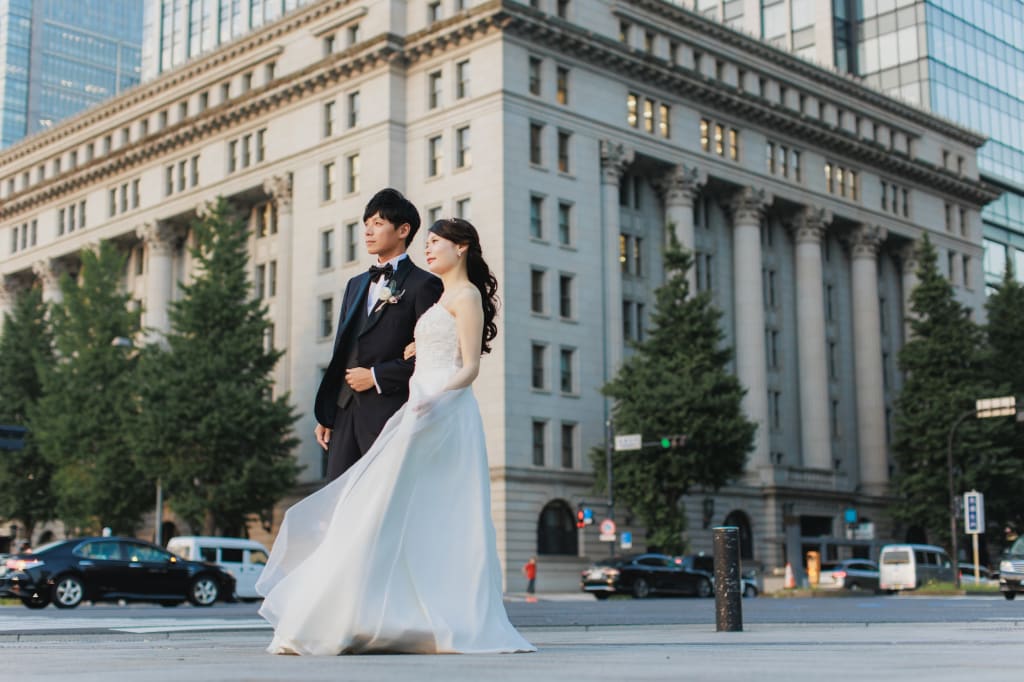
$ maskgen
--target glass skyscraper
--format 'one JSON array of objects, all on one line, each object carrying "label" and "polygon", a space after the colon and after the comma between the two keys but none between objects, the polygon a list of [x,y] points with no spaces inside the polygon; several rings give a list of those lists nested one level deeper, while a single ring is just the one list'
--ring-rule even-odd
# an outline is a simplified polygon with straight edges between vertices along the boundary
[{"label": "glass skyscraper", "polygon": [[244,35],[254,29],[278,19],[286,13],[302,5],[308,4],[313,0],[145,0],[144,25],[144,42],[142,66],[144,80],[149,80],[184,63],[188,60]]},{"label": "glass skyscraper", "polygon": [[[990,137],[979,153],[978,163],[983,179],[1002,188],[1004,195],[983,210],[986,284],[990,285],[1002,279],[1006,263],[1012,262],[1017,279],[1024,281],[1024,0],[780,0],[668,0],[674,4],[687,7],[807,58],[862,77],[868,84]],[[950,159],[946,167],[956,172],[956,159]]]},{"label": "glass skyscraper", "polygon": [[0,148],[8,146],[28,135],[47,129],[57,122],[139,83],[141,74],[142,0],[104,0],[100,2],[85,2],[81,0],[0,0]]}]

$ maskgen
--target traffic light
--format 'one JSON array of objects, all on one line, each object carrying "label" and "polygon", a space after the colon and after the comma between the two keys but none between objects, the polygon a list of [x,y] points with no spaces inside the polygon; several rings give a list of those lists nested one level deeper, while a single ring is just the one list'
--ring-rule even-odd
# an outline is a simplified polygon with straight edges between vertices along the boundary
[{"label": "traffic light", "polygon": [[685,446],[688,436],[680,434],[681,435],[675,435],[662,437],[660,441],[662,448],[667,449],[681,447]]},{"label": "traffic light", "polygon": [[584,509],[582,505],[578,505],[577,509],[576,518],[576,525],[578,529],[582,529],[585,525],[585,513]]}]

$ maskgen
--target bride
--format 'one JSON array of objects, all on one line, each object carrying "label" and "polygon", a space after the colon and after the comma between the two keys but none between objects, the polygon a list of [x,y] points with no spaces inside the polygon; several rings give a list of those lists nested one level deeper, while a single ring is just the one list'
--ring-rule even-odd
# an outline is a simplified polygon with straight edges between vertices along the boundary
[{"label": "bride", "polygon": [[489,471],[480,411],[470,387],[479,370],[480,357],[498,333],[495,323],[497,282],[483,259],[476,228],[463,219],[434,222],[426,236],[427,267],[443,280],[444,292],[439,302],[420,316],[407,356],[417,355],[408,402],[391,418],[372,447],[347,473],[288,510],[269,560],[256,587],[265,598],[259,613],[275,627],[269,653],[331,656],[342,653],[487,653],[536,651],[510,624],[503,604],[501,572],[490,510]]}]

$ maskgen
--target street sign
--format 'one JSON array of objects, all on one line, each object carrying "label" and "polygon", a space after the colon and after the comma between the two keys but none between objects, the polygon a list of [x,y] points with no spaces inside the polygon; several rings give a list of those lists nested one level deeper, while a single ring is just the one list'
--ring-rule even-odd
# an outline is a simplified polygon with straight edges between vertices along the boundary
[{"label": "street sign", "polygon": [[642,434],[625,434],[621,435],[615,436],[614,441],[614,447],[615,451],[625,451],[638,450],[642,449]]},{"label": "street sign", "polygon": [[847,508],[844,513],[844,519],[847,524],[855,524],[858,520],[858,516],[856,508]]},{"label": "street sign", "polygon": [[621,535],[620,544],[621,549],[632,549],[632,533],[624,531]]},{"label": "street sign", "polygon": [[599,528],[600,532],[599,540],[606,542],[614,542],[616,538],[616,526],[614,521],[610,519],[605,519],[601,521]]},{"label": "street sign", "polygon": [[964,494],[965,533],[970,534],[977,534],[984,533],[985,520],[984,513],[984,500],[982,492],[972,491]]},{"label": "street sign", "polygon": [[875,524],[872,522],[862,522],[852,526],[851,540],[875,540]]},{"label": "street sign", "polygon": [[0,425],[0,450],[9,450],[11,451],[23,449],[25,436],[27,432],[27,428],[22,426],[12,425]]}]

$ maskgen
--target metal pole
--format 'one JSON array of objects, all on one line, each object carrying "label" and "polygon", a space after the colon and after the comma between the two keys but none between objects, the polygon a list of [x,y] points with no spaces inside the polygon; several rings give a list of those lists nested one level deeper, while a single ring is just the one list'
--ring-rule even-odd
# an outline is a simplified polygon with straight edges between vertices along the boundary
[{"label": "metal pole", "polygon": [[[606,422],[606,471],[608,494],[607,506],[609,519],[614,520],[613,466],[612,459],[614,435],[614,428],[611,416],[609,416]],[[615,541],[609,543],[610,552],[610,556],[615,556]]]},{"label": "metal pole", "polygon": [[713,528],[715,605],[716,615],[716,632],[735,632],[742,631],[742,584],[740,572],[739,528],[734,526],[723,526]]},{"label": "metal pole", "polygon": [[162,546],[162,513],[163,503],[162,482],[160,476],[156,480],[156,497],[155,520],[155,544]]},{"label": "metal pole", "polygon": [[956,588],[960,588],[960,577],[958,553],[957,514],[957,498],[954,487],[953,451],[954,435],[960,424],[967,418],[975,414],[975,410],[973,409],[960,415],[956,420],[950,430],[948,436],[947,459],[948,490],[950,498],[950,514],[952,561],[954,569],[954,584]]}]

